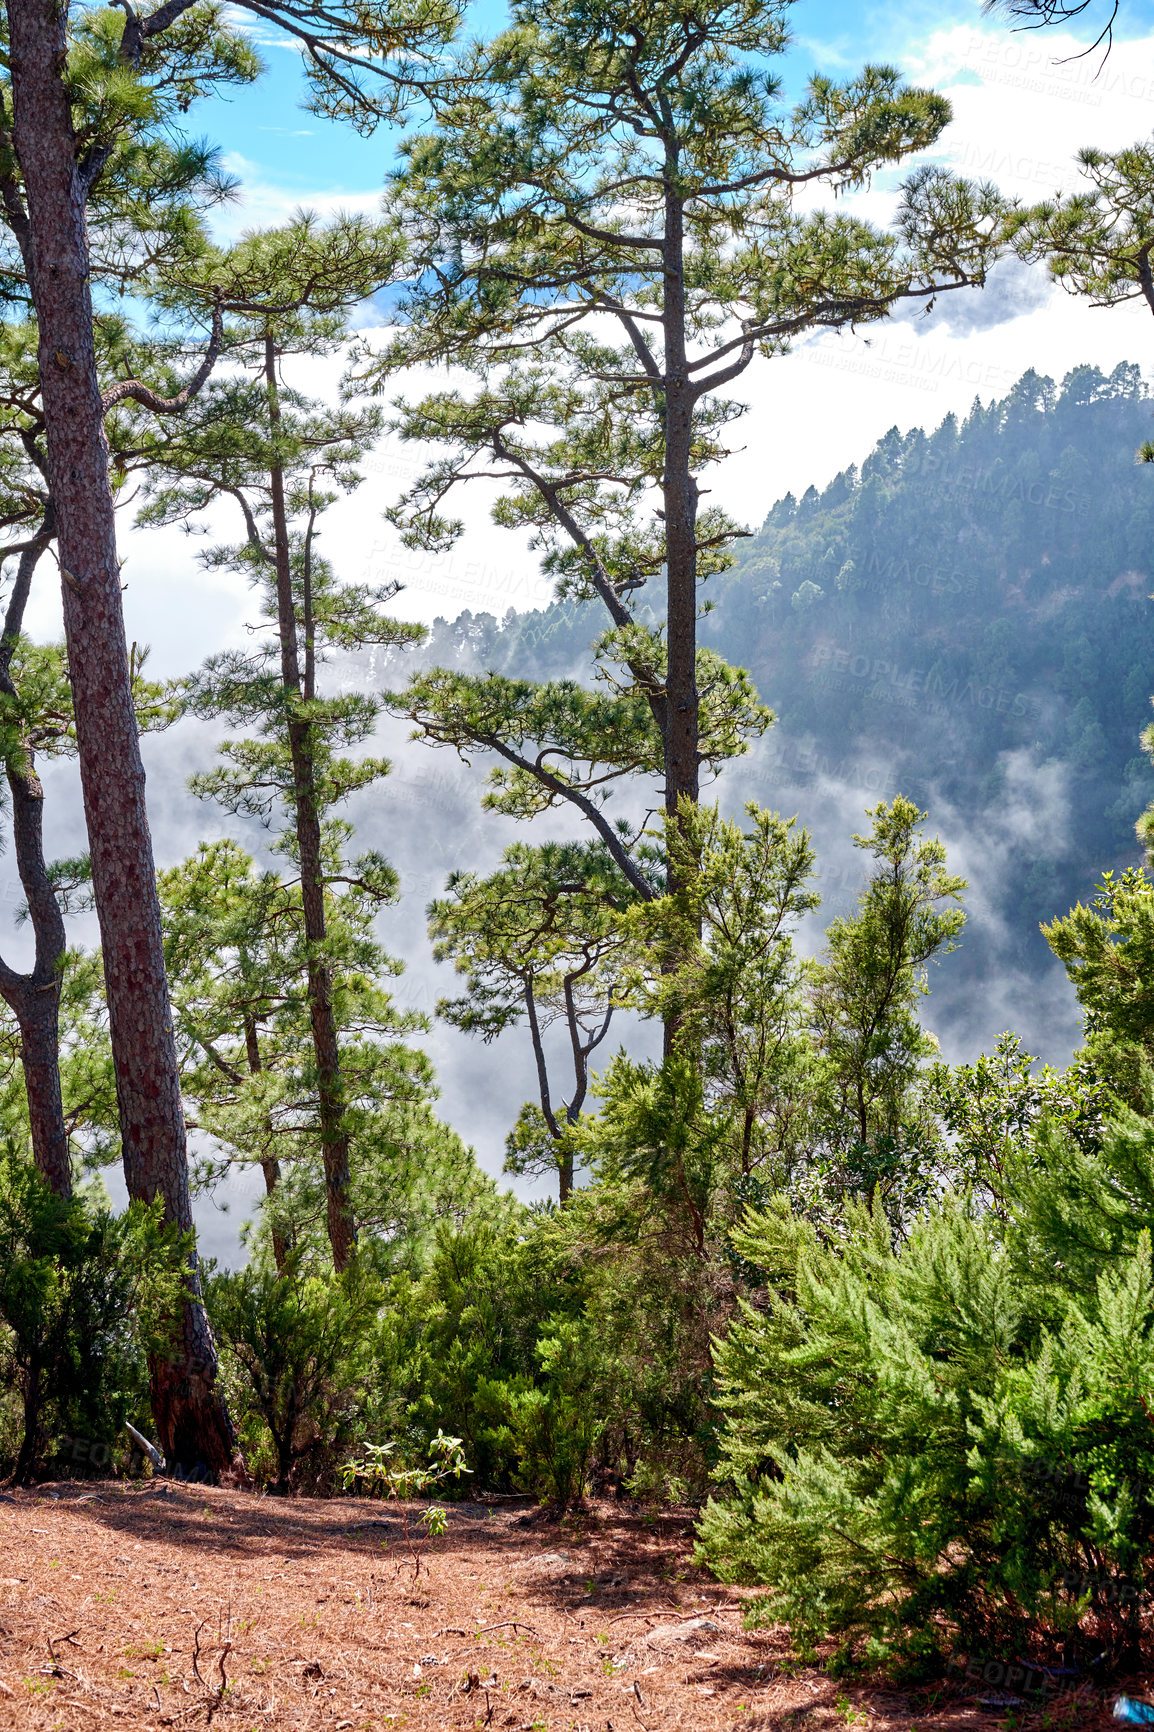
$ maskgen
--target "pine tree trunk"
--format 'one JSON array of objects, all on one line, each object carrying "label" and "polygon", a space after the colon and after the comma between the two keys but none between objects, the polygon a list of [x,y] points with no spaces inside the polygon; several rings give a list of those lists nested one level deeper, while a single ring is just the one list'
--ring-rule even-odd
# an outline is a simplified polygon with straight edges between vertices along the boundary
[{"label": "pine tree trunk", "polygon": [[[6,771],[12,806],[13,837],[18,870],[35,938],[34,966],[26,974],[11,969],[0,959],[0,993],[15,1014],[21,1034],[21,1054],[34,1159],[40,1173],[59,1197],[71,1195],[71,1159],[63,1110],[59,1066],[59,1003],[66,934],[60,907],[47,870],[43,848],[43,788],[36,774],[33,751],[25,742],[22,754],[9,761]],[[23,617],[35,569],[54,532],[53,514],[48,511],[38,534],[22,553],[8,605],[0,651],[0,693],[15,702],[19,696],[11,675],[11,662],[21,636]]]},{"label": "pine tree trunk", "polygon": [[[252,1017],[246,1015],[244,1022],[246,1057],[250,1074],[257,1075],[263,1070],[256,1024]],[[266,1185],[266,1197],[271,1198],[280,1184],[281,1172],[279,1160],[274,1156],[269,1156],[260,1162]],[[283,1274],[289,1248],[284,1234],[274,1226],[271,1235],[275,1266],[278,1274]]]},{"label": "pine tree trunk", "polygon": [[683,798],[696,805],[699,795],[699,698],[696,682],[697,570],[696,525],[697,490],[691,467],[694,398],[688,372],[685,338],[684,217],[681,201],[670,192],[667,198],[664,250],[665,432],[665,464],[663,482],[667,584],[667,723],[665,736],[666,812],[675,819]]},{"label": "pine tree trunk", "polygon": [[[289,1251],[289,1245],[284,1232],[274,1225],[271,1231],[271,1241],[275,1267],[279,1276],[284,1273]],[[266,1185],[266,1198],[271,1198],[279,1185],[281,1176],[280,1163],[274,1156],[262,1161],[261,1165]]]},{"label": "pine tree trunk", "polygon": [[[15,852],[35,934],[35,956],[32,970],[22,974],[0,961],[0,993],[15,1015],[21,1034],[21,1056],[28,1107],[33,1156],[38,1170],[55,1193],[64,1198],[71,1194],[71,1157],[63,1110],[59,1065],[59,1008],[62,965],[66,942],[64,925],[44,860],[42,841],[43,792],[29,752],[23,770],[10,763],[7,773],[12,805]],[[0,667],[0,687],[12,683]]]},{"label": "pine tree trunk", "polygon": [[[288,736],[294,783],[294,815],[308,961],[308,994],[319,1102],[319,1118],[326,1191],[328,1233],[336,1272],[346,1269],[355,1253],[357,1236],[350,1192],[349,1137],[344,1123],[345,1099],[330,969],[325,953],[326,929],[322,843],[311,732],[308,722],[290,710]],[[269,473],[275,546],[278,623],[283,682],[291,707],[312,694],[302,691],[283,472],[275,461]],[[271,337],[266,338],[266,381],[271,425],[275,434],[280,418],[275,346]]]},{"label": "pine tree trunk", "polygon": [[[22,238],[39,332],[39,371],[45,419],[50,490],[56,514],[66,633],[82,785],[102,946],[127,1187],[133,1199],[162,1198],[166,1220],[187,1231],[192,1221],[179,1075],[163,958],[160,917],[129,668],[100,388],[94,351],[83,177],[79,170],[64,76],[67,60],[66,9],[52,0],[8,0],[16,145],[27,201],[27,234]],[[236,1453],[232,1425],[216,1385],[216,1349],[203,1307],[194,1252],[175,1358],[151,1365],[154,1416],[164,1451],[173,1465],[216,1473],[229,1469]]]},{"label": "pine tree trunk", "polygon": [[22,1066],[30,1116],[33,1156],[39,1172],[58,1196],[68,1199],[72,1189],[70,1149],[63,1114],[59,1065],[58,995],[44,991],[42,1003],[20,1018]]},{"label": "pine tree trunk", "polygon": [[[663,326],[665,353],[665,440],[663,490],[667,591],[667,692],[664,752],[666,814],[677,824],[683,800],[697,805],[700,785],[699,754],[700,707],[696,676],[697,578],[696,511],[698,490],[692,472],[692,452],[694,399],[687,366],[683,203],[671,188],[677,174],[676,155],[671,148],[666,165],[667,185],[664,245]],[[667,1016],[663,1030],[663,1056],[672,1057],[679,1026],[678,1017]],[[678,889],[677,874],[670,865],[667,876],[669,890]],[[673,972],[678,959],[670,955],[663,962],[663,972]]]}]

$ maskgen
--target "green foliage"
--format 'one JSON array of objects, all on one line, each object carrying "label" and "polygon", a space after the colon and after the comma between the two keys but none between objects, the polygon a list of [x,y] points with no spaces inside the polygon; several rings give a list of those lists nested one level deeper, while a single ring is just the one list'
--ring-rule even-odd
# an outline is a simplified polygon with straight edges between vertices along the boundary
[{"label": "green foliage", "polygon": [[605,1106],[587,1135],[597,1144],[599,1172],[611,1183],[638,1184],[657,1207],[664,1207],[683,1223],[698,1255],[705,1256],[707,1222],[717,1185],[725,1125],[707,1113],[698,1069],[683,1059],[671,1058],[659,1066],[634,1062],[619,1053],[599,1084]]},{"label": "green foliage", "polygon": [[20,1440],[13,1459],[5,1464],[19,1484],[59,1462],[87,1461],[99,1468],[113,1459],[126,1417],[140,1419],[147,1388],[146,1357],[169,1350],[168,1320],[179,1308],[187,1245],[160,1224],[160,1208],[133,1204],[125,1215],[115,1217],[103,1202],[80,1191],[66,1200],[54,1194],[24,1156],[7,1145],[0,1153],[0,1378],[20,1402]]},{"label": "green foliage", "polygon": [[[921,1217],[895,1248],[882,1213],[850,1208],[839,1235],[823,1238],[781,1199],[746,1218],[736,1243],[765,1273],[765,1290],[716,1350],[726,1423],[723,1462],[733,1493],[707,1507],[701,1553],[725,1578],[760,1583],[759,1617],[787,1617],[802,1640],[829,1634],[899,1646],[935,1631],[942,1646],[1025,1640],[1035,1624],[1068,1641],[1104,1640],[1119,1653],[1131,1635],[1110,1584],[1141,1583],[1154,1536],[1154,1466],[1144,1394],[1154,1351],[1154,1284],[1151,1274],[1154,1137],[1148,1124],[1129,1117],[1110,1128],[1096,1154],[1054,1129],[1043,1134],[1038,1153],[1020,1152],[1001,1215],[976,1209],[956,1195]],[[1094,1620],[1078,1638],[1078,1619],[1089,1610]]]},{"label": "green foliage", "polygon": [[966,880],[947,871],[944,845],[919,834],[925,815],[900,795],[888,806],[883,802],[867,814],[875,820],[869,836],[854,836],[854,844],[873,858],[873,869],[854,916],[836,918],[826,931],[826,946],[814,975],[812,997],[818,1042],[832,1065],[841,1126],[832,1141],[830,1175],[836,1185],[869,1197],[879,1185],[898,1213],[923,1199],[933,1184],[935,1138],[930,1115],[921,1104],[919,1083],[921,1063],[938,1050],[936,1040],[922,1030],[916,1015],[917,998],[927,992],[926,964],[951,951],[966,918],[962,909],[947,905],[959,900]]},{"label": "green foliage", "polygon": [[447,1513],[436,1505],[425,1508],[416,1518],[416,1532],[410,1525],[409,1514],[402,1500],[424,1495],[430,1488],[469,1473],[459,1439],[447,1437],[439,1430],[428,1444],[428,1463],[406,1467],[391,1459],[397,1447],[395,1443],[368,1444],[362,1457],[345,1463],[341,1470],[346,1490],[358,1486],[383,1490],[391,1500],[401,1502],[401,1519],[415,1579],[419,1576],[422,1556],[429,1539],[443,1536],[447,1528]]},{"label": "green foliage", "polygon": [[305,1273],[294,1258],[279,1272],[257,1259],[237,1273],[213,1275],[206,1284],[206,1306],[222,1347],[223,1370],[251,1467],[268,1480],[269,1489],[282,1496],[300,1488],[325,1493],[338,1478],[340,1455],[364,1434],[369,1410],[368,1370],[371,1363],[371,1336],[381,1298],[376,1283],[359,1268],[344,1275]]},{"label": "green foliage", "polygon": [[1119,875],[1107,870],[1090,906],[1079,905],[1041,929],[1054,953],[1063,962],[1084,1013],[1088,1054],[1122,1100],[1146,1113],[1154,1102],[1154,991],[1151,986],[1154,957],[1154,885],[1141,867],[1130,867]]},{"label": "green foliage", "polygon": [[[262,66],[245,33],[225,16],[225,8],[208,1],[190,8],[145,43],[137,66],[129,66],[122,53],[127,17],[113,7],[94,7],[71,16],[66,80],[79,163],[88,165],[86,219],[93,278],[110,294],[148,293],[171,267],[185,262],[205,246],[202,215],[233,195],[236,184],[220,169],[218,152],[201,141],[182,136],[182,118],[195,101],[254,81]],[[19,304],[26,303],[29,290],[14,228],[6,223],[0,265],[5,296]],[[18,164],[10,142],[5,147],[4,172],[13,178],[9,213],[24,202]],[[12,110],[11,80],[6,72],[0,83],[0,104],[10,133]]]},{"label": "green foliage", "polygon": [[1089,186],[1065,196],[1013,212],[1006,229],[1021,257],[1046,261],[1052,274],[1070,293],[1089,299],[1094,306],[1110,306],[1132,299],[1148,299],[1148,251],[1154,235],[1154,153],[1145,142],[1112,153],[1089,147],[1078,151],[1076,160]]},{"label": "green foliage", "polygon": [[[394,1280],[378,1349],[377,1381],[383,1417],[396,1439],[399,1464],[417,1469],[443,1424],[458,1434],[479,1486],[530,1492],[547,1502],[567,1502],[580,1497],[597,1471],[620,1465],[632,1469],[650,1436],[649,1423],[668,1419],[669,1372],[676,1359],[641,1358],[628,1370],[616,1350],[628,1314],[641,1300],[641,1293],[627,1294],[589,1244],[590,1220],[580,1218],[592,1194],[579,1189],[567,1209],[533,1214],[509,1205],[456,1231],[442,1226],[427,1271]],[[647,1411],[639,1411],[639,1382],[647,1379]],[[668,1287],[652,1297],[665,1304]]]},{"label": "green foliage", "polygon": [[678,835],[668,842],[676,889],[631,911],[632,972],[627,983],[633,1000],[674,1027],[673,1054],[660,1071],[620,1058],[605,1078],[606,1109],[588,1133],[592,1144],[615,1149],[611,1170],[644,1179],[647,1185],[676,1183],[703,1251],[707,1216],[715,1207],[731,1220],[756,1186],[790,1185],[820,1211],[823,1198],[882,1191],[897,1223],[916,1206],[943,1171],[941,1144],[926,1097],[925,1061],[938,1050],[916,1016],[929,962],[951,951],[965,915],[947,904],[958,899],[965,882],[946,870],[944,845],[921,834],[925,815],[901,796],[870,811],[871,832],[853,839],[873,865],[855,913],[832,920],[820,958],[804,961],[795,946],[796,925],[820,900],[810,884],[815,859],[807,831],[751,804],[746,831],[705,808],[681,812]]},{"label": "green foliage", "polygon": [[745,1178],[769,1162],[777,1179],[786,1177],[815,1128],[808,1104],[821,1089],[824,1065],[807,1029],[806,971],[795,946],[796,927],[821,901],[810,881],[815,860],[809,834],[792,821],[750,803],[746,808],[749,828],[724,820],[715,806],[681,810],[678,826],[668,825],[665,835],[675,890],[632,912],[634,970],[630,983],[636,1004],[676,1026],[675,1049],[700,1077],[702,1102],[740,1145],[734,1156]]},{"label": "green foliage", "polygon": [[999,1037],[994,1054],[982,1056],[972,1064],[935,1064],[929,1083],[929,1101],[951,1139],[953,1159],[962,1181],[982,1188],[995,1207],[1004,1206],[1006,1187],[1017,1173],[1023,1151],[1033,1153],[1056,1130],[1089,1151],[1099,1146],[1106,1117],[1117,1101],[1094,1062],[1082,1057],[1060,1072],[1047,1065],[1035,1069],[1037,1061],[1024,1052],[1018,1037],[1008,1032]]},{"label": "green foliage", "polygon": [[[113,1065],[109,1040],[101,953],[69,948],[61,960],[59,1023],[59,1058],[63,1115],[75,1169],[96,1170],[114,1163],[120,1152],[120,1137]],[[15,1015],[5,1005],[0,1011],[0,1121],[10,1145],[31,1148],[27,1099],[21,1065],[21,1036]],[[87,862],[57,862],[56,881],[65,880],[73,889],[86,878]]]},{"label": "green foliage", "polygon": [[375,223],[343,217],[323,226],[304,213],[280,232],[249,235],[227,252],[206,254],[178,292],[224,309],[233,373],[209,386],[167,434],[150,442],[147,521],[194,527],[218,499],[239,509],[244,539],[206,552],[205,563],[243,572],[260,592],[262,623],[253,647],[212,657],[182,688],[187,709],[256,731],[222,744],[218,766],[191,779],[194,790],[237,816],[279,826],[272,847],[289,861],[285,874],[262,873],[230,843],[207,848],[162,881],[189,1094],[229,1160],[260,1160],[271,1200],[267,1215],[275,1258],[283,1263],[291,1242],[315,1244],[323,1222],[337,1268],[348,1265],[361,1227],[382,1247],[411,1238],[415,1216],[470,1203],[483,1187],[469,1154],[432,1112],[432,1069],[402,1038],[424,1023],[399,1011],[382,983],[401,969],[375,937],[375,917],[398,896],[396,873],[377,853],[351,855],[353,828],[336,809],[388,775],[388,760],[364,753],[383,706],[368,692],[332,687],[325,666],[350,651],[419,642],[422,631],[383,612],[398,586],[343,583],[318,551],[319,521],[333,500],[361,483],[357,465],[381,429],[380,413],[362,402],[331,408],[281,384],[279,369],[286,357],[331,356],[344,338],[349,307],[389,277],[397,262],[397,240]]},{"label": "green foliage", "polygon": [[[635,629],[602,635],[594,646],[596,685],[585,686],[570,678],[546,682],[508,679],[492,671],[480,676],[438,668],[414,674],[405,690],[387,695],[387,707],[417,724],[413,737],[455,748],[463,759],[480,749],[499,760],[490,771],[483,806],[525,820],[571,805],[596,832],[602,846],[638,895],[650,895],[661,870],[639,824],[609,818],[604,807],[617,782],[660,773],[663,757],[659,699],[665,688],[666,654],[663,633]],[[773,721],[743,670],[726,665],[712,650],[702,648],[696,660],[701,695],[700,746],[703,763],[716,772],[728,758],[742,755]]]},{"label": "green foliage", "polygon": [[558,1263],[552,1234],[530,1231],[522,1211],[507,1203],[487,1216],[480,1213],[457,1229],[441,1225],[427,1270],[396,1294],[381,1377],[406,1420],[407,1457],[422,1450],[443,1424],[459,1435],[478,1484],[511,1491],[517,1481],[521,1454],[514,1411],[517,1401],[535,1385],[537,1340],[557,1314],[573,1316],[579,1312],[580,1292]]},{"label": "green foliage", "polygon": [[[734,1236],[743,1209],[787,1183],[814,1219],[827,1219],[846,1189],[882,1194],[897,1227],[908,1220],[919,1188],[938,1181],[949,1163],[926,1104],[922,1059],[934,1049],[915,1019],[921,972],[958,927],[957,913],[937,907],[959,894],[939,843],[924,839],[915,806],[881,806],[864,846],[876,860],[858,920],[837,926],[844,952],[868,960],[872,971],[853,999],[848,962],[842,961],[844,1025],[874,1041],[868,1061],[854,1068],[862,1039],[831,1055],[826,1032],[834,962],[806,962],[795,940],[798,923],[814,908],[812,845],[796,824],[751,805],[744,828],[705,808],[687,809],[668,846],[676,887],[663,895],[584,902],[592,890],[570,845],[555,851],[553,880],[541,878],[544,850],[512,849],[505,873],[458,884],[459,901],[434,905],[436,928],[470,967],[470,995],[453,1007],[464,1026],[504,1028],[522,1009],[512,959],[545,969],[545,939],[572,942],[566,919],[579,913],[588,938],[610,937],[621,1000],[668,1019],[673,1049],[660,1065],[617,1053],[594,1085],[601,1110],[568,1119],[558,1140],[536,1107],[523,1108],[510,1138],[510,1159],[521,1166],[567,1156],[585,1164],[590,1182],[569,1194],[564,1210],[531,1219],[520,1237],[462,1237],[441,1243],[419,1303],[436,1307],[420,1336],[423,1423],[450,1423],[466,1437],[479,1473],[573,1495],[583,1473],[612,1472],[634,1486],[689,1496],[705,1492],[716,1447],[711,1340],[726,1330],[741,1296],[764,1279]],[[854,1086],[864,1075],[871,1142],[862,1149]],[[885,1142],[888,1110],[906,1137]]]},{"label": "green foliage", "polygon": [[552,1503],[565,1505],[581,1497],[586,1489],[590,1464],[603,1422],[598,1416],[598,1397],[603,1387],[604,1368],[602,1347],[584,1321],[561,1317],[539,1338],[536,1350],[542,1378],[532,1387],[515,1393],[511,1401],[512,1426],[518,1452],[518,1480]]},{"label": "green foliage", "polygon": [[[318,1084],[309,1022],[307,988],[309,949],[304,936],[299,887],[273,871],[258,871],[251,857],[232,842],[203,844],[195,857],[159,875],[166,944],[185,1091],[194,1122],[214,1138],[214,1152],[200,1161],[199,1182],[213,1184],[227,1164],[260,1163],[268,1186],[262,1224],[282,1253],[294,1243],[315,1248],[325,1205],[318,1167]],[[347,881],[326,888],[327,941],[337,1025],[341,1032],[356,1219],[386,1257],[402,1261],[439,1213],[456,1213],[478,1204],[488,1188],[469,1152],[432,1111],[433,1078],[428,1060],[402,1040],[420,1022],[398,1011],[380,981],[396,968],[376,937],[374,926],[382,867],[373,882]]]},{"label": "green foliage", "polygon": [[429,1463],[425,1465],[405,1468],[392,1459],[397,1447],[395,1443],[367,1444],[364,1456],[346,1463],[341,1469],[346,1489],[354,1485],[383,1490],[390,1498],[400,1500],[422,1495],[431,1487],[451,1478],[457,1479],[469,1470],[462,1452],[460,1439],[447,1437],[441,1430],[428,1444]]},{"label": "green foliage", "polygon": [[[782,100],[771,62],[788,44],[783,9],[714,3],[692,21],[657,6],[587,18],[561,0],[544,7],[513,7],[511,27],[474,57],[487,101],[445,112],[435,132],[410,142],[394,202],[413,242],[441,267],[414,290],[405,354],[424,354],[453,337],[462,353],[521,352],[523,364],[490,396],[522,394],[517,406],[438,397],[422,408],[460,448],[485,441],[467,422],[501,430],[518,476],[509,509],[533,523],[549,548],[562,525],[529,472],[544,472],[592,539],[631,538],[660,563],[650,535],[630,522],[642,481],[661,474],[663,438],[645,367],[656,377],[664,285],[660,246],[671,188],[660,165],[676,163],[676,202],[688,267],[684,340],[731,364],[725,383],[759,352],[773,354],[805,326],[881,316],[894,296],[981,273],[995,243],[993,194],[924,170],[907,184],[899,234],[887,234],[855,219],[796,211],[792,191],[799,175],[835,190],[865,183],[877,169],[932,144],[949,120],[949,105],[937,94],[904,86],[892,67],[871,67],[840,85],[818,75],[792,110]],[[701,413],[695,467],[716,456],[716,435],[733,410]],[[558,445],[539,451],[521,429],[548,426]],[[602,340],[606,313],[620,319],[620,350]],[[629,343],[630,324],[645,319],[653,344]],[[740,317],[747,336],[735,342],[717,332]]]}]

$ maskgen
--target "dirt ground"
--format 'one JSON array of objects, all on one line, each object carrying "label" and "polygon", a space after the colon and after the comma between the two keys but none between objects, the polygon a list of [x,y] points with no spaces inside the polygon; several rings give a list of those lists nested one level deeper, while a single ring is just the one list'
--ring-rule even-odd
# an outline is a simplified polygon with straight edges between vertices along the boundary
[{"label": "dirt ground", "polygon": [[222,1732],[281,1727],[287,1732],[465,1732],[601,1732],[791,1728],[835,1732],[838,1727],[953,1732],[1002,1726],[1105,1727],[1110,1701],[1067,1692],[1040,1709],[981,1707],[976,1698],[987,1688],[959,1673],[947,1686],[901,1694],[888,1687],[839,1682],[793,1661],[784,1631],[743,1631],[740,1598],[694,1568],[688,1512],[644,1515],[604,1502],[557,1520],[514,1502],[450,1506],[448,1532],[430,1544],[415,1578],[397,1508],[366,1500],[286,1501],[219,1489],[152,1481],[60,1484],[0,1496],[0,1728],[85,1732],[87,1728],[217,1727]]}]

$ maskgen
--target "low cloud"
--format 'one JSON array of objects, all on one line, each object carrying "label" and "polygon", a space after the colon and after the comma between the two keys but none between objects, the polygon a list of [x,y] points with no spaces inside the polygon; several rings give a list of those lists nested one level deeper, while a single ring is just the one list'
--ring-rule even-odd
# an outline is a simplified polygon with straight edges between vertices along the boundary
[{"label": "low cloud", "polygon": [[899,321],[911,324],[919,331],[943,329],[952,336],[968,337],[997,327],[1046,307],[1057,291],[1044,266],[1026,265],[1015,258],[1000,260],[990,271],[984,288],[946,290],[928,304],[906,303],[897,315]]}]

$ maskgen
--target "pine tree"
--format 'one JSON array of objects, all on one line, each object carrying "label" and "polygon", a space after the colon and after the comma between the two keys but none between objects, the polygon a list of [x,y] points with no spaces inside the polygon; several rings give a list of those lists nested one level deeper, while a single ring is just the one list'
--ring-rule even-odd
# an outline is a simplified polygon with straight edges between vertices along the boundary
[{"label": "pine tree", "polygon": [[[33,965],[23,973],[0,960],[0,993],[18,1020],[33,1155],[41,1172],[58,1195],[67,1195],[71,1187],[70,1139],[61,1092],[58,1024],[66,946],[64,918],[70,881],[87,877],[87,863],[48,864],[43,849],[43,787],[36,769],[36,759],[76,753],[71,683],[64,646],[31,646],[23,635],[23,621],[38,565],[56,538],[55,506],[47,488],[45,426],[35,355],[36,327],[25,323],[5,326],[0,360],[3,397],[9,418],[0,438],[0,518],[23,537],[2,551],[19,559],[0,634],[0,723],[16,860],[35,941]],[[177,411],[210,373],[219,349],[212,341],[189,380],[180,383],[175,365],[185,358],[180,341],[130,342],[123,319],[107,314],[96,331],[96,347],[118,473],[124,478],[130,461],[123,448],[140,434],[142,420]],[[203,199],[215,183],[200,156],[178,170],[169,163],[170,201],[158,195],[153,225],[166,236],[165,216],[190,245],[198,235],[187,200],[195,193]],[[141,679],[142,656],[133,645],[129,658],[136,725],[144,730],[167,725],[175,716],[158,687]],[[106,238],[110,247],[123,232],[110,221]]]},{"label": "pine tree", "polygon": [[[1088,184],[1087,188],[1029,207],[1015,209],[1007,220],[1007,233],[1020,257],[1031,262],[1045,261],[1052,277],[1071,294],[1087,299],[1095,307],[1109,307],[1141,299],[1154,314],[1154,282],[1148,257],[1154,233],[1154,148],[1143,142],[1113,153],[1090,147],[1079,150],[1076,160]],[[1141,461],[1154,461],[1154,444],[1144,444],[1139,453]]]},{"label": "pine tree", "polygon": [[[200,1162],[199,1181],[211,1185],[233,1164],[260,1164],[267,1188],[261,1228],[279,1272],[316,1261],[326,1215],[319,1095],[309,1010],[309,956],[299,879],[258,868],[250,855],[231,841],[202,844],[195,856],[160,875],[166,946],[183,1077],[191,1124],[213,1140]],[[326,939],[346,1098],[344,1121],[350,1144],[349,1206],[358,1236],[365,1234],[378,1257],[395,1258],[420,1245],[438,1215],[468,1207],[485,1189],[466,1148],[435,1116],[432,1065],[404,1039],[423,1025],[418,1017],[401,1013],[381,982],[400,970],[375,937],[374,923],[380,908],[379,880],[369,887],[339,870],[325,885]]]},{"label": "pine tree", "polygon": [[[478,389],[440,391],[401,411],[403,436],[440,443],[447,451],[393,514],[414,544],[442,547],[462,530],[440,508],[449,490],[474,476],[504,483],[497,521],[531,531],[563,593],[600,600],[610,620],[598,652],[602,670],[647,717],[652,757],[672,820],[698,796],[702,767],[721,755],[702,712],[703,696],[719,678],[715,657],[703,665],[696,642],[700,583],[725,563],[738,525],[701,503],[703,474],[728,454],[727,427],[741,410],[722,394],[758,360],[783,352],[802,333],[883,319],[897,304],[980,281],[999,246],[997,196],[926,168],[906,182],[896,231],[884,232],[854,218],[800,212],[800,189],[847,190],[935,141],[950,117],[944,98],[902,85],[892,68],[872,67],[842,85],[818,76],[792,111],[782,103],[772,61],[788,44],[783,8],[718,1],[688,14],[661,1],[604,7],[594,16],[567,0],[513,7],[508,30],[470,53],[471,95],[438,113],[436,129],[411,141],[388,203],[411,251],[413,285],[400,308],[405,328],[384,356],[364,363],[383,385],[391,369],[420,362],[471,368]],[[439,699],[426,680],[408,707],[422,728],[438,739]],[[748,700],[729,750],[766,724]],[[529,755],[528,774],[547,789],[557,766]],[[647,586],[664,575],[664,603],[646,608]],[[494,731],[516,741],[520,716]]]},{"label": "pine tree", "polygon": [[[184,1232],[191,1224],[184,1131],[141,763],[132,707],[102,400],[93,336],[93,270],[101,255],[101,209],[121,202],[141,236],[121,249],[118,263],[126,280],[148,275],[154,179],[133,174],[140,161],[166,155],[165,132],[180,135],[181,119],[200,94],[253,77],[259,64],[249,45],[214,5],[172,0],[143,15],[130,7],[71,15],[53,0],[6,0],[9,80],[1,82],[0,204],[10,237],[9,272],[36,312],[50,493],[54,501],[81,776],[106,974],[128,1186],[133,1197],[163,1197],[168,1217]],[[365,129],[404,110],[430,54],[435,57],[460,22],[452,0],[392,5],[385,0],[316,9],[306,0],[253,7],[304,47],[313,100],[321,112],[340,114]],[[192,1268],[181,1355],[153,1367],[156,1423],[169,1460],[224,1472],[234,1455],[231,1428],[215,1389],[215,1352]],[[190,152],[182,142],[167,160]]]},{"label": "pine tree", "polygon": [[[488,1042],[524,1019],[529,1029],[538,1081],[538,1103],[526,1103],[508,1137],[506,1170],[521,1174],[557,1171],[560,1203],[566,1203],[574,1186],[574,1129],[590,1092],[590,1060],[607,1036],[619,1001],[626,938],[622,916],[636,895],[600,843],[548,843],[537,848],[517,843],[505,851],[500,869],[486,877],[459,871],[450,877],[444,897],[430,904],[429,926],[436,960],[452,960],[468,984],[463,997],[439,1002],[436,1012],[449,1023]],[[544,1038],[552,1025],[560,1025],[566,1038],[572,1090],[558,1107]]]},{"label": "pine tree", "polygon": [[261,736],[226,743],[218,769],[193,779],[195,789],[235,814],[289,820],[278,844],[295,863],[303,924],[319,1135],[324,1161],[329,1239],[336,1269],[349,1265],[356,1243],[350,1160],[349,1092],[343,1072],[337,996],[342,935],[330,933],[326,889],[345,880],[382,906],[396,895],[396,877],[383,859],[369,854],[347,862],[348,825],[330,816],[335,807],[388,773],[386,759],[341,755],[370,738],[382,704],[365,692],[324,691],[319,672],[332,656],[372,646],[400,646],[420,640],[421,628],[391,619],[382,611],[398,587],[343,584],[317,550],[321,515],[338,494],[359,484],[356,462],[380,430],[381,416],[372,405],[326,409],[282,383],[282,364],[294,358],[334,353],[345,335],[346,310],[390,274],[396,255],[392,237],[357,219],[339,220],[325,229],[305,215],[284,230],[250,237],[209,265],[202,290],[228,317],[227,351],[237,373],[206,391],[167,439],[158,439],[149,453],[152,497],[144,521],[194,523],[211,504],[224,499],[238,506],[246,538],[240,544],[211,550],[206,561],[247,574],[259,593],[267,633],[253,650],[216,655],[186,685],[190,710],[259,728]]}]

